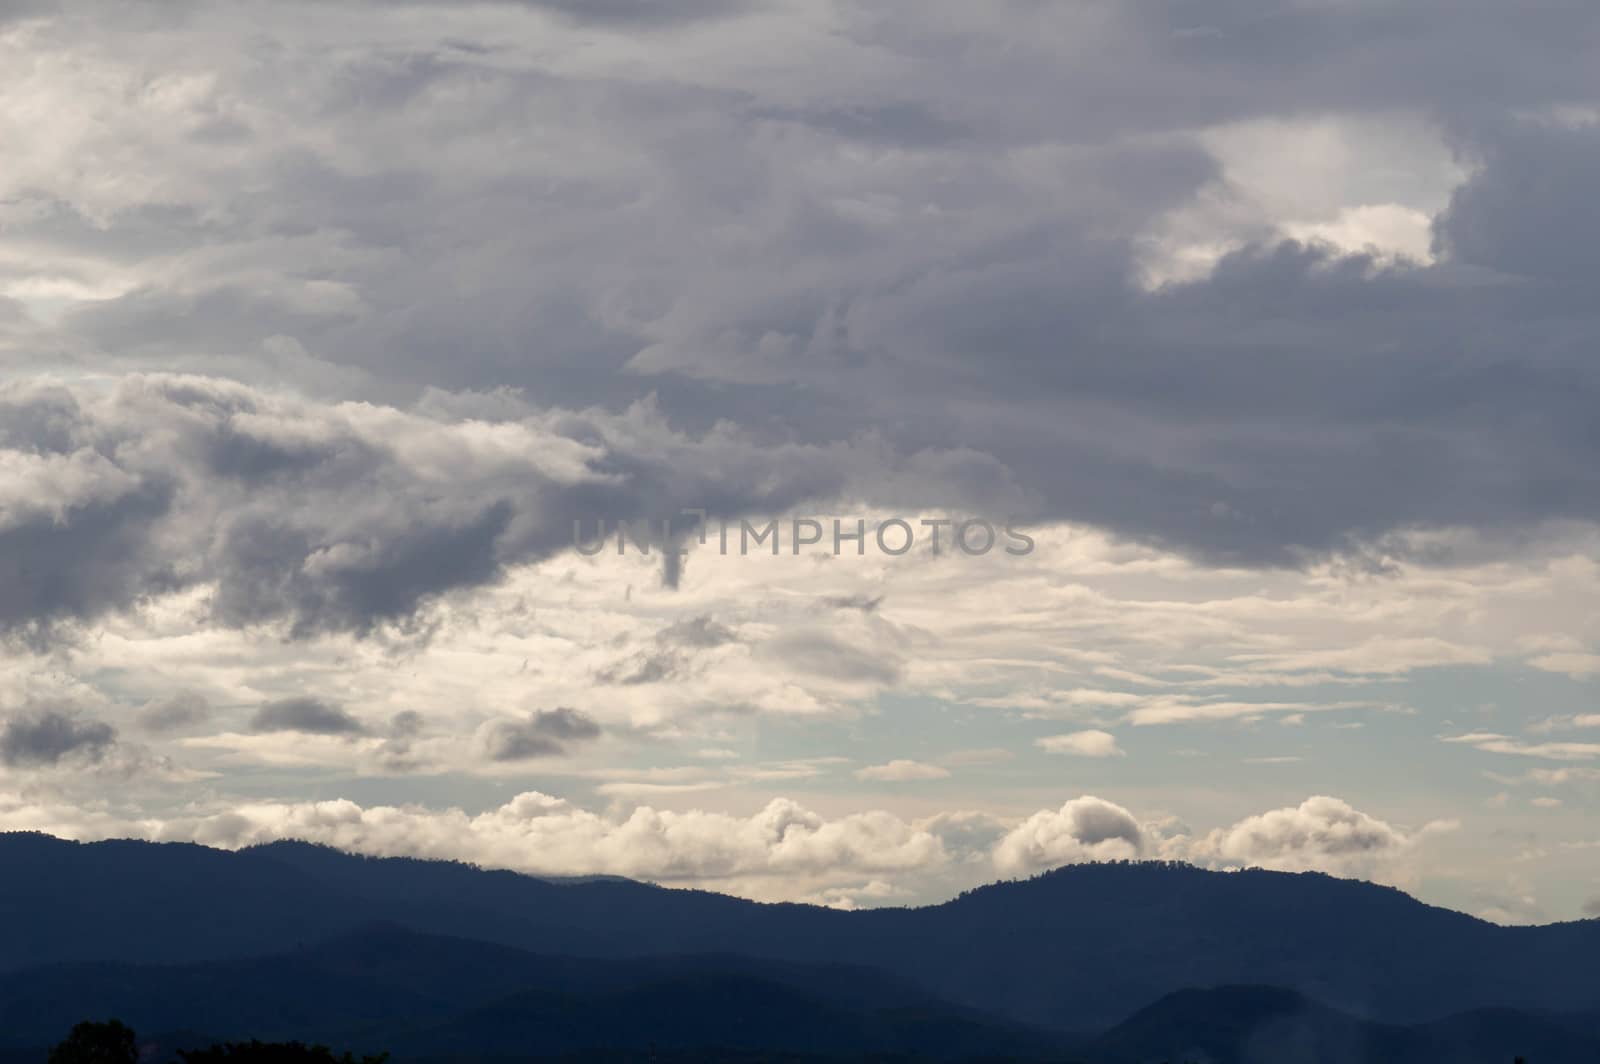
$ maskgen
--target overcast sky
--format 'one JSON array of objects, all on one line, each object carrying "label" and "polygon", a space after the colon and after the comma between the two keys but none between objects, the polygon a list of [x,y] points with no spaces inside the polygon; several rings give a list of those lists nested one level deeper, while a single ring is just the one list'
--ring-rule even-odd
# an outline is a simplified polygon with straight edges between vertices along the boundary
[{"label": "overcast sky", "polygon": [[[1600,210],[1600,8],[1587,0],[541,0],[466,5],[347,3],[0,4],[0,827],[88,838],[130,835],[234,846],[292,835],[371,853],[448,857],[548,874],[613,873],[758,897],[847,905],[910,904],[1071,861],[1142,856],[1362,875],[1501,922],[1600,915],[1600,429]],[[670,517],[691,508],[718,522],[781,520],[778,555],[682,537],[683,559],[574,550],[574,523]],[[921,520],[1014,521],[1031,552],[932,550]],[[882,550],[873,530],[898,517],[919,537],[903,555]],[[790,549],[794,518],[817,519],[824,541]],[[832,520],[868,539],[832,550]]]}]

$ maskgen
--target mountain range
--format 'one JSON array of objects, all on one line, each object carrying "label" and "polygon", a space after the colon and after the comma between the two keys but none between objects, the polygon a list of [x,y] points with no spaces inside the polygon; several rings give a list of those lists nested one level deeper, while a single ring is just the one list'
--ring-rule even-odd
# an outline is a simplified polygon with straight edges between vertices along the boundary
[{"label": "mountain range", "polygon": [[1506,1062],[1519,1053],[1535,1064],[1600,1060],[1600,921],[1508,928],[1423,904],[1392,888],[1317,874],[1212,871],[1159,863],[1074,865],[1024,881],[995,883],[934,907],[847,912],[802,905],[772,905],[615,879],[552,881],[454,863],[360,856],[289,841],[231,852],[184,844],[113,841],[81,844],[36,834],[0,834],[0,910],[9,915],[0,942],[0,1047],[21,1052],[52,1043],[77,1019],[116,1015],[148,1035],[299,1039],[394,1052],[398,1059],[483,1059],[589,1053],[723,1053],[825,1058],[1076,1060],[1107,1064],[1186,1059],[1243,1064],[1354,1064],[1367,1061]]}]

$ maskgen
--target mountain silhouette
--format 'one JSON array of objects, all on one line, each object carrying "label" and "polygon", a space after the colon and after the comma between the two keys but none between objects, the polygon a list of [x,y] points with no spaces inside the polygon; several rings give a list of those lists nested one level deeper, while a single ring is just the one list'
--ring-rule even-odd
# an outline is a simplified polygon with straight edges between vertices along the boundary
[{"label": "mountain silhouette", "polygon": [[406,1059],[471,1052],[477,1055],[558,1055],[603,1046],[610,1049],[743,1049],[818,1054],[872,1051],[944,1060],[982,1054],[1031,1059],[1058,1054],[1065,1040],[936,999],[911,983],[875,971],[838,965],[807,965],[716,955],[625,960],[541,956],[490,943],[422,935],[394,925],[378,925],[301,950],[275,956],[174,965],[91,963],[56,965],[0,975],[0,1044],[45,1045],[84,1015],[116,1016],[140,1032],[167,1032],[203,1023],[205,1040],[309,1041],[373,1050],[404,1046]]},{"label": "mountain silhouette", "polygon": [[[1153,1064],[1159,1060],[1220,1064],[1362,1064],[1424,1060],[1432,1064],[1504,1064],[1520,1053],[1542,1064],[1591,1064],[1600,1052],[1597,1018],[1482,1009],[1411,1028],[1358,1019],[1286,989],[1254,986],[1182,991],[1166,996],[1093,1040],[1036,1030],[938,999],[905,980],[859,967],[802,964],[718,955],[624,960],[541,956],[495,944],[427,936],[385,923],[279,956],[178,965],[80,964],[50,966],[0,976],[0,1064],[37,1064],[45,1046],[82,1015],[116,1016],[147,1035],[140,1043],[167,1051],[227,1041],[302,1041],[394,1055],[396,1061],[637,1060],[655,1053],[660,1059],[717,1060],[1082,1061],[1092,1064]],[[205,1033],[182,1032],[198,1020]]]},{"label": "mountain silhouette", "polygon": [[1600,920],[1534,927],[1503,927],[1423,904],[1394,889],[1316,874],[1205,871],[1187,866],[1145,863],[1072,866],[1025,881],[994,884],[933,907],[844,912],[801,905],[764,905],[700,891],[673,890],[622,880],[549,881],[455,863],[359,857],[304,843],[277,843],[230,853],[194,845],[121,841],[80,844],[35,834],[0,835],[0,906],[15,916],[0,943],[0,974],[74,963],[185,964],[289,954],[384,921],[425,934],[488,942],[547,956],[598,959],[680,958],[693,954],[739,955],[756,962],[870,968],[941,1001],[1053,1031],[1098,1033],[1168,994],[1196,987],[1266,985],[1289,989],[1344,1013],[1379,1023],[1414,1025],[1482,1008],[1584,1013],[1600,1006],[1592,965],[1600,950]]}]

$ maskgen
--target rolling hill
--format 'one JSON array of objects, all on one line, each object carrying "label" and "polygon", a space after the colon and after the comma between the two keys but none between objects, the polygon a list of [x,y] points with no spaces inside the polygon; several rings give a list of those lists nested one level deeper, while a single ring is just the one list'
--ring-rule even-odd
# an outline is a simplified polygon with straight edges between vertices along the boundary
[{"label": "rolling hill", "polygon": [[278,955],[386,922],[423,934],[476,940],[548,956],[600,959],[678,958],[699,954],[741,955],[756,962],[869,968],[956,1006],[1059,1032],[1101,1032],[1168,994],[1196,987],[1264,985],[1288,989],[1365,1021],[1413,1025],[1472,1010],[1493,1008],[1580,1013],[1600,1006],[1592,959],[1600,953],[1600,921],[1506,928],[1421,903],[1393,889],[1315,874],[1225,873],[1161,864],[1076,865],[1025,881],[994,884],[935,907],[844,912],[799,905],[764,905],[700,891],[671,890],[622,880],[550,881],[452,863],[364,858],[301,843],[278,843],[231,853],[192,845],[120,841],[80,844],[34,834],[0,835],[0,909],[16,915],[0,945],[0,973],[80,963],[189,964]]},{"label": "rolling hill", "polygon": [[48,1045],[84,1016],[116,1017],[145,1034],[200,1029],[206,1040],[301,1040],[369,1050],[402,1049],[407,1059],[460,1054],[553,1056],[591,1049],[724,1049],[824,1054],[870,1051],[942,1060],[981,1054],[1044,1060],[1065,1048],[1065,1040],[941,1001],[910,983],[872,970],[838,965],[805,965],[719,955],[614,960],[541,956],[490,943],[423,935],[392,925],[377,925],[303,949],[265,957],[163,965],[100,962],[53,965],[0,975],[0,1048]]}]

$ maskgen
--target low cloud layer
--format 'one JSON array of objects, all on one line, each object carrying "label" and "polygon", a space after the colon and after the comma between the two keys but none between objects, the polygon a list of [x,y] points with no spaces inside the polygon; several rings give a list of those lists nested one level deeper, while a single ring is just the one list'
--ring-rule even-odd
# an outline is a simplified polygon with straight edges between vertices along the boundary
[{"label": "low cloud layer", "polygon": [[[775,799],[747,817],[702,810],[674,811],[643,805],[602,815],[540,792],[526,792],[476,815],[453,809],[361,805],[349,800],[247,803],[200,818],[133,821],[67,813],[0,792],[0,829],[41,817],[56,832],[83,839],[129,834],[165,840],[183,839],[230,848],[286,838],[306,839],[365,854],[458,860],[541,875],[613,874],[676,885],[709,887],[763,900],[823,900],[833,904],[911,897],[936,902],[946,893],[1002,877],[1024,877],[1065,865],[1101,860],[1180,859],[1219,869],[1258,867],[1371,875],[1393,882],[1421,834],[1443,830],[1435,825],[1410,836],[1333,798],[1313,798],[1194,838],[1161,822],[1141,823],[1133,811],[1089,795],[1019,820],[1000,820],[985,814],[958,811],[915,820],[876,810],[825,817],[790,799]],[[880,885],[876,892],[859,889],[868,882]]]}]

